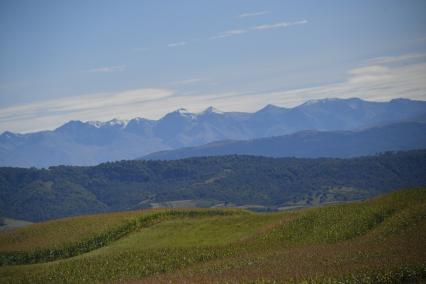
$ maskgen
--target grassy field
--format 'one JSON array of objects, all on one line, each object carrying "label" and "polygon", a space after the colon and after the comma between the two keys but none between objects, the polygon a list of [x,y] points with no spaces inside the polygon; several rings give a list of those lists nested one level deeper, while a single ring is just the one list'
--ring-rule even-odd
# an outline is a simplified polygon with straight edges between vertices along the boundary
[{"label": "grassy field", "polygon": [[25,221],[23,220],[19,220],[8,218],[3,218],[3,220],[4,224],[0,226],[0,231],[6,231],[17,228],[26,226],[32,224],[32,222]]},{"label": "grassy field", "polygon": [[234,209],[161,209],[96,215],[63,219],[36,224],[10,231],[0,233],[0,283],[91,283],[95,282],[160,283],[233,283],[237,282],[264,283],[393,283],[426,281],[426,189],[400,191],[368,201],[275,213],[255,213]]}]

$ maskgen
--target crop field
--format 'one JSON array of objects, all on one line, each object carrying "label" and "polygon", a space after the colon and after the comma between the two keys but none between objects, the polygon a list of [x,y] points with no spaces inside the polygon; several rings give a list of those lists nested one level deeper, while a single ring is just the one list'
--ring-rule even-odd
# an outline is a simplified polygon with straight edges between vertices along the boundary
[{"label": "crop field", "polygon": [[0,283],[92,283],[96,282],[153,283],[364,283],[409,283],[426,281],[426,188],[399,191],[370,200],[315,208],[273,213],[255,213],[238,209],[156,209],[68,218],[35,224],[9,231],[0,233]]}]

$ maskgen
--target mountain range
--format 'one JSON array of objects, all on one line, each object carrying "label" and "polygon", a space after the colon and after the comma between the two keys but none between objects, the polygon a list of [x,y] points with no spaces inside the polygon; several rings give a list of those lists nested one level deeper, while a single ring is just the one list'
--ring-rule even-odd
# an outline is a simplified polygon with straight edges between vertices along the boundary
[{"label": "mountain range", "polygon": [[426,149],[426,123],[408,122],[402,122],[383,126],[374,127],[363,130],[352,131],[348,130],[330,131],[326,131],[306,130],[282,136],[236,141],[230,140],[214,142],[199,146],[193,147],[187,147],[174,150],[162,151],[146,155],[143,159],[154,160],[172,160],[193,157],[228,155],[251,155],[273,157],[307,157],[311,158],[322,157],[333,157],[344,158],[360,156],[373,155],[382,152],[391,151],[419,149]]},{"label": "mountain range", "polygon": [[[107,122],[91,121],[87,122],[71,121],[53,130],[23,134],[13,133],[7,131],[0,135],[0,166],[37,167],[48,167],[54,165],[94,165],[102,162],[138,158],[158,151],[197,146],[221,140],[247,140],[284,135],[306,130],[314,131],[300,133],[297,135],[319,135],[316,131],[359,130],[401,122],[426,122],[426,102],[406,99],[395,99],[388,102],[372,102],[354,98],[350,99],[334,99],[312,100],[292,108],[287,108],[269,105],[254,113],[232,112],[223,112],[211,107],[200,113],[191,113],[184,109],[179,109],[166,115],[158,120],[137,118],[125,121],[116,119]],[[322,153],[313,153],[312,156],[318,156]],[[404,150],[404,147],[391,150]],[[345,136],[343,132],[338,137]]]}]

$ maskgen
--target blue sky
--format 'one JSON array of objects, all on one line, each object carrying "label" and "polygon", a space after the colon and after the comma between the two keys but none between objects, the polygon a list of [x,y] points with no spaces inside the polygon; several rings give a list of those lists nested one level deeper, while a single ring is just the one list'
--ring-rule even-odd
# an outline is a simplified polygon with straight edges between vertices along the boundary
[{"label": "blue sky", "polygon": [[170,1],[163,0],[117,1],[36,1],[6,0],[0,2],[0,130],[23,132],[54,128],[71,119],[90,120],[128,119],[134,117],[158,118],[172,110],[183,107],[196,112],[212,105],[224,111],[254,111],[269,103],[285,106],[294,106],[307,100],[329,97],[359,97],[370,100],[387,100],[398,97],[426,100],[426,0],[393,0],[277,1],[260,0]]}]

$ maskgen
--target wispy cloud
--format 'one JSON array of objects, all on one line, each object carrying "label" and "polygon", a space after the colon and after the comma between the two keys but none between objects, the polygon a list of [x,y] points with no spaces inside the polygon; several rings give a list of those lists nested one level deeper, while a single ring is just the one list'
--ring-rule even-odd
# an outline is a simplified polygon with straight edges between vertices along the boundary
[{"label": "wispy cloud", "polygon": [[[318,99],[330,97],[343,98],[357,97],[368,100],[379,101],[387,101],[391,99],[401,97],[415,99],[426,100],[426,55],[405,54],[397,56],[391,56],[392,60],[371,59],[348,71],[345,79],[338,83],[321,85],[314,87],[272,92],[259,92],[255,93],[239,92],[206,93],[200,92],[188,92],[184,93],[169,89],[141,89],[112,93],[95,94],[33,103],[24,105],[0,109],[0,130],[24,131],[34,131],[40,129],[52,129],[71,119],[90,120],[108,120],[115,118],[129,119],[135,117],[158,118],[168,112],[180,107],[184,107],[194,112],[202,111],[208,106],[214,106],[224,111],[254,111],[269,103],[285,106],[294,106],[311,99]],[[175,84],[189,84],[200,82],[203,78],[191,78],[175,82]],[[414,57],[421,58],[413,61]]]},{"label": "wispy cloud", "polygon": [[235,36],[248,33],[251,32],[258,31],[262,31],[271,29],[284,28],[291,27],[291,26],[307,24],[309,22],[306,20],[300,20],[302,21],[288,22],[281,22],[270,24],[264,24],[244,29],[234,29],[225,31],[213,36],[208,39],[212,40],[219,39]]},{"label": "wispy cloud", "polygon": [[189,43],[186,41],[179,41],[181,42],[176,42],[168,44],[167,46],[170,47],[178,47],[187,45]]},{"label": "wispy cloud", "polygon": [[256,26],[250,29],[255,30],[264,30],[282,28],[286,28],[291,26],[298,25],[306,24],[309,22],[306,20],[300,20],[302,21],[290,22],[281,22],[270,24],[265,24]]},{"label": "wispy cloud", "polygon": [[27,132],[42,129],[52,129],[70,120],[76,119],[83,120],[108,120],[116,117],[123,118],[127,118],[144,115],[143,111],[146,109],[143,106],[151,101],[157,101],[173,94],[171,91],[164,89],[137,89],[113,93],[102,93],[79,96],[67,97],[59,99],[36,102],[27,104],[0,109],[0,129]]},{"label": "wispy cloud", "polygon": [[125,71],[126,67],[125,65],[120,65],[118,66],[110,66],[100,67],[94,68],[89,70],[89,72],[100,73],[108,73],[117,72],[121,72]]},{"label": "wispy cloud", "polygon": [[412,53],[408,54],[404,54],[391,56],[385,56],[381,57],[373,58],[367,61],[367,64],[371,65],[372,64],[385,64],[403,62],[415,60],[422,60],[426,59],[426,53]]},{"label": "wispy cloud", "polygon": [[238,17],[239,18],[255,17],[265,15],[270,13],[270,11],[259,11],[257,12],[249,12],[240,14]]},{"label": "wispy cloud", "polygon": [[210,37],[210,39],[217,39],[229,37],[239,35],[244,34],[248,32],[248,30],[240,29],[235,29],[231,30],[225,31],[217,35]]}]

